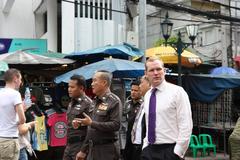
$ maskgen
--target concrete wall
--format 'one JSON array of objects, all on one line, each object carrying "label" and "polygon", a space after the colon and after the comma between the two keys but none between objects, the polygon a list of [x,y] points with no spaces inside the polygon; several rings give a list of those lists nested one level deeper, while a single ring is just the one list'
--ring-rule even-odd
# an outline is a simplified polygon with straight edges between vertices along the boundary
[{"label": "concrete wall", "polygon": [[35,24],[35,37],[38,38],[43,39],[47,39],[48,50],[55,51],[56,53],[57,49],[57,0],[43,0],[41,1],[33,1],[34,16]]},{"label": "concrete wall", "polygon": [[48,0],[47,3],[47,33],[40,38],[47,39],[48,41],[48,50],[55,51],[56,53],[57,49],[57,0]]},{"label": "concrete wall", "polygon": [[32,0],[15,0],[10,11],[8,13],[4,13],[2,10],[4,6],[2,5],[4,5],[3,0],[0,7],[0,37],[5,38],[35,38],[35,34],[34,33],[35,29],[34,22],[34,18],[32,6]]},{"label": "concrete wall", "polygon": [[[48,43],[48,49],[53,51],[57,51],[57,0],[15,0],[9,12],[3,12],[4,5],[7,0],[5,0],[5,3],[1,2],[0,15],[0,37],[3,38],[38,38],[47,39]],[[47,32],[44,34],[39,32],[43,30],[44,25],[41,13],[45,12],[43,11],[47,11]]]},{"label": "concrete wall", "polygon": [[[74,33],[75,27],[74,7],[74,5],[70,3],[64,2],[62,2],[62,52],[65,53],[69,53],[73,51],[74,51],[75,39]],[[74,2],[74,0],[70,0],[73,2]]]}]

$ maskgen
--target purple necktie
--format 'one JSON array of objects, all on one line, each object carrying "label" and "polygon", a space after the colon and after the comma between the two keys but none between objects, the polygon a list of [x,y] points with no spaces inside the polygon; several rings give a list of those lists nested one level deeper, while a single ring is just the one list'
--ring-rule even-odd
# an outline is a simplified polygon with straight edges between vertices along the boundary
[{"label": "purple necktie", "polygon": [[150,99],[149,106],[149,114],[148,121],[149,119],[148,124],[148,140],[150,144],[154,144],[156,138],[155,135],[156,119],[156,97],[155,93],[157,90],[157,88],[153,88],[151,92],[152,92]]}]

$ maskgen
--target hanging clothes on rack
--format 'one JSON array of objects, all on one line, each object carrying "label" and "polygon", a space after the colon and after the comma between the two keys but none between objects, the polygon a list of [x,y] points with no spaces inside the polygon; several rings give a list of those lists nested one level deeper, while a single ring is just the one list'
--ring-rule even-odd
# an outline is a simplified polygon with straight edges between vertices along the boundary
[{"label": "hanging clothes on rack", "polygon": [[40,116],[41,117],[35,115],[35,120],[36,122],[35,126],[34,131],[32,134],[32,146],[34,150],[41,151],[48,150],[47,135],[46,127],[45,122],[45,117],[44,115]]}]

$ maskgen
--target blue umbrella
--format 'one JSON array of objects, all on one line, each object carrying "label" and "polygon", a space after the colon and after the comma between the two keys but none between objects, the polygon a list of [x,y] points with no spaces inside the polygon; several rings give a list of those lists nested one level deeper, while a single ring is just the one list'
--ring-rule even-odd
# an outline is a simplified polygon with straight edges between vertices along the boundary
[{"label": "blue umbrella", "polygon": [[143,75],[144,73],[144,63],[130,61],[126,60],[116,59],[106,59],[108,60],[104,60],[94,63],[78,68],[59,76],[55,78],[55,82],[58,83],[64,82],[68,83],[69,80],[72,75],[77,74],[84,76],[87,80],[92,78],[92,77],[97,70],[106,70],[113,73],[113,77],[118,78],[135,78]]},{"label": "blue umbrella", "polygon": [[141,50],[127,43],[122,43],[124,44],[114,45],[108,45],[106,46],[93,49],[79,52],[74,52],[64,57],[67,58],[77,59],[81,60],[82,59],[86,61],[89,60],[93,60],[93,57],[96,61],[101,59],[101,61],[104,57],[108,57],[111,56],[114,58],[128,59],[129,56],[134,57],[142,57],[144,54],[145,53]]},{"label": "blue umbrella", "polygon": [[222,67],[217,67],[211,70],[210,74],[213,75],[235,75],[240,73],[233,68],[224,66],[220,66]]}]

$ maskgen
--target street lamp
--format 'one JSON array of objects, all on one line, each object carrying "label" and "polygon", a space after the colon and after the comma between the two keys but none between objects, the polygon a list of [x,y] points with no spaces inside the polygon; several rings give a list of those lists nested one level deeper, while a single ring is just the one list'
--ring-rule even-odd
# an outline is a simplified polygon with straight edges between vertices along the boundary
[{"label": "street lamp", "polygon": [[168,44],[175,49],[178,55],[178,85],[181,86],[182,84],[181,72],[182,68],[181,61],[181,55],[184,50],[191,45],[192,45],[193,48],[193,43],[197,35],[198,29],[198,25],[194,24],[188,25],[186,26],[186,30],[189,38],[191,41],[191,43],[187,43],[183,42],[181,38],[181,35],[180,30],[178,33],[177,42],[167,42],[167,41],[171,34],[172,30],[173,23],[168,19],[168,13],[167,11],[165,18],[165,19],[161,24],[162,33],[165,40],[165,44]]}]

